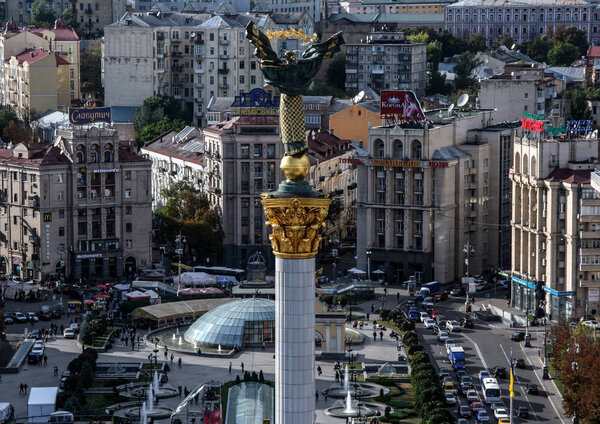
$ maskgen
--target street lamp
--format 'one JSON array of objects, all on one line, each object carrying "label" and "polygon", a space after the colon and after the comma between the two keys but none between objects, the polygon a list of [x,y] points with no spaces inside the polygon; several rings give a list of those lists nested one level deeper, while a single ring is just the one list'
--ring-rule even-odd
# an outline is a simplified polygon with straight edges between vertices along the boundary
[{"label": "street lamp", "polygon": [[[465,258],[464,262],[466,267],[466,277],[469,277],[469,257],[473,256],[475,252],[474,246],[469,243],[471,242],[466,242],[468,243],[464,245],[463,251]],[[466,310],[468,309],[469,299],[469,294],[470,288],[467,288],[467,292],[465,304]]]},{"label": "street lamp", "polygon": [[181,277],[181,265],[182,255],[184,251],[184,247],[186,243],[186,238],[180,234],[176,237],[175,241],[176,247],[176,252],[178,255],[179,260],[178,263],[178,286],[177,295],[179,295],[179,293],[181,286],[180,275]]},{"label": "street lamp", "polygon": [[63,256],[66,252],[66,251],[63,245],[60,245],[57,249],[57,254],[59,255],[60,259],[59,265],[60,267],[60,276],[59,276],[61,281],[60,286],[61,286],[60,293],[61,293],[60,298],[60,305],[64,304],[63,303],[62,290],[62,284],[64,281],[65,275],[65,263],[63,260]]},{"label": "street lamp", "polygon": [[367,275],[370,282],[371,280],[371,264],[370,260],[372,252],[370,249],[368,249],[366,250],[367,260]]},{"label": "street lamp", "polygon": [[339,242],[336,238],[336,240],[329,239],[329,244],[333,246],[331,250],[333,259],[333,277],[332,281],[335,283],[337,280],[337,276],[336,269],[338,253],[339,252],[337,246]]}]

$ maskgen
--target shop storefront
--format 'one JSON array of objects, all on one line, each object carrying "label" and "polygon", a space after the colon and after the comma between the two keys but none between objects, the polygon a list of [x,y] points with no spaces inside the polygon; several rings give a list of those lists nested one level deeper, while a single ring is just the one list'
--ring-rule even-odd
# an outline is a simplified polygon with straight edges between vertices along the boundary
[{"label": "shop storefront", "polygon": [[536,293],[536,285],[532,283],[513,276],[512,279],[512,306],[523,311],[535,311],[538,304],[538,301]]},{"label": "shop storefront", "polygon": [[545,286],[543,288],[544,292],[549,293],[550,313],[550,319],[553,321],[557,321],[560,317],[564,317],[568,320],[570,320],[572,316],[573,298],[577,292],[573,291],[558,291]]}]

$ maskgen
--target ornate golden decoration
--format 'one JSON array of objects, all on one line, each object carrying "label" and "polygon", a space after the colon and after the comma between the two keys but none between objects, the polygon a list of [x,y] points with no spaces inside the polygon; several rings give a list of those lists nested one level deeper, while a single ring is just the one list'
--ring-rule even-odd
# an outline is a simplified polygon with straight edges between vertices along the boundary
[{"label": "ornate golden decoration", "polygon": [[316,33],[311,36],[305,34],[302,28],[298,29],[290,28],[292,29],[285,29],[274,31],[267,31],[266,34],[269,39],[283,39],[281,40],[290,39],[297,39],[303,41],[302,45],[308,45],[317,41],[318,37]]},{"label": "ornate golden decoration", "polygon": [[327,215],[331,199],[323,198],[268,198],[264,194],[262,201],[267,219],[266,224],[271,226],[273,230],[269,237],[271,241],[274,254],[278,257],[292,259],[304,259],[314,257],[317,253],[321,237],[319,233],[320,228],[324,226],[323,222]]}]

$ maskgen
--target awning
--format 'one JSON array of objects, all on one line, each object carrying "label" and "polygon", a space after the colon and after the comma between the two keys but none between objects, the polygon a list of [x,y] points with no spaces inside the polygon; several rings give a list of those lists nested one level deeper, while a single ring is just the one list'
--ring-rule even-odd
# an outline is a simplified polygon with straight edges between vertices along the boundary
[{"label": "awning", "polygon": [[376,270],[371,273],[373,274],[385,274],[385,271],[380,270]]},{"label": "awning", "polygon": [[122,296],[130,300],[135,299],[147,299],[151,296],[140,291],[131,291],[133,292],[126,293]]},{"label": "awning", "polygon": [[188,270],[193,269],[193,267],[187,265],[182,263],[172,263],[171,265],[175,267],[179,268],[180,265],[181,267],[181,269]]},{"label": "awning", "polygon": [[356,268],[352,268],[347,271],[348,274],[366,274],[366,272]]}]

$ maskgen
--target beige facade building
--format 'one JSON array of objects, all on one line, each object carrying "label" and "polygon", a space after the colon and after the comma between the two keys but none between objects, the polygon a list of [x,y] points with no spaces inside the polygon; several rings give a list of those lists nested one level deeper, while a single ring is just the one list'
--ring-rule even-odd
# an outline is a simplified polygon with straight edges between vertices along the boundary
[{"label": "beige facade building", "polygon": [[[117,21],[126,12],[126,0],[46,0],[46,3],[55,11],[56,15],[60,17],[66,9],[71,8],[75,11],[78,21],[83,32],[89,36],[86,38],[95,38],[101,36],[104,26]],[[35,0],[6,0],[6,18],[11,18],[19,22],[28,22],[31,18],[31,9]]]},{"label": "beige facade building", "polygon": [[249,42],[244,36],[245,27],[250,20],[255,21],[263,31],[277,27],[267,14],[238,14],[234,16],[201,14],[188,15],[179,13],[126,13],[120,21],[105,28],[103,59],[103,76],[106,104],[122,106],[140,106],[144,99],[155,94],[172,96],[181,101],[183,108],[191,114],[198,126],[205,124],[207,106],[211,98],[234,96],[263,85],[263,78]]},{"label": "beige facade building", "polygon": [[53,29],[37,29],[21,30],[15,21],[9,21],[6,25],[6,30],[0,34],[0,56],[3,60],[3,65],[0,70],[0,100],[4,106],[12,107],[21,118],[35,117],[49,110],[60,110],[66,112],[67,108],[81,99],[80,82],[80,66],[79,37],[71,28],[67,28],[65,22],[58,18]]},{"label": "beige facade building", "polygon": [[443,284],[459,280],[466,272],[463,250],[465,245],[473,246],[474,253],[469,259],[469,272],[473,274],[507,265],[510,193],[507,177],[510,164],[510,148],[514,124],[492,125],[494,110],[464,110],[448,118],[446,112],[432,111],[427,113],[428,124],[421,128],[398,125],[374,127],[369,132],[368,155],[355,157],[354,162],[358,166],[357,220],[357,252],[359,269],[384,270],[389,281],[403,281],[412,276],[423,282],[435,280]]},{"label": "beige facade building", "polygon": [[363,91],[367,88],[371,88],[377,92],[389,89],[412,90],[419,96],[424,96],[427,77],[426,56],[426,43],[411,43],[405,39],[404,33],[391,31],[374,31],[367,36],[366,42],[346,45],[346,91],[351,92]]},{"label": "beige facade building", "polygon": [[249,255],[256,251],[260,251],[267,261],[267,265],[272,267],[274,263],[261,201],[260,193],[276,190],[282,177],[279,167],[280,158],[285,154],[279,135],[279,121],[277,117],[234,117],[229,120],[204,129],[204,169],[205,175],[204,188],[210,203],[221,215],[225,233],[224,246],[224,254],[225,266],[243,267]]},{"label": "beige facade building", "polygon": [[117,133],[113,128],[94,128],[58,129],[55,144],[21,144],[12,149],[0,149],[1,200],[0,207],[0,229],[2,240],[0,244],[0,271],[40,281],[60,274],[75,279],[112,279],[135,273],[137,268],[151,264],[151,163],[130,150],[129,146],[120,146]]},{"label": "beige facade building", "polygon": [[600,285],[600,198],[590,183],[592,171],[598,164],[598,137],[563,136],[549,138],[544,134],[520,129],[514,139],[513,165],[510,174],[513,194],[512,217],[512,303],[514,307],[538,313],[541,308],[554,320],[564,317],[568,319],[596,313],[600,305],[596,294]]}]

